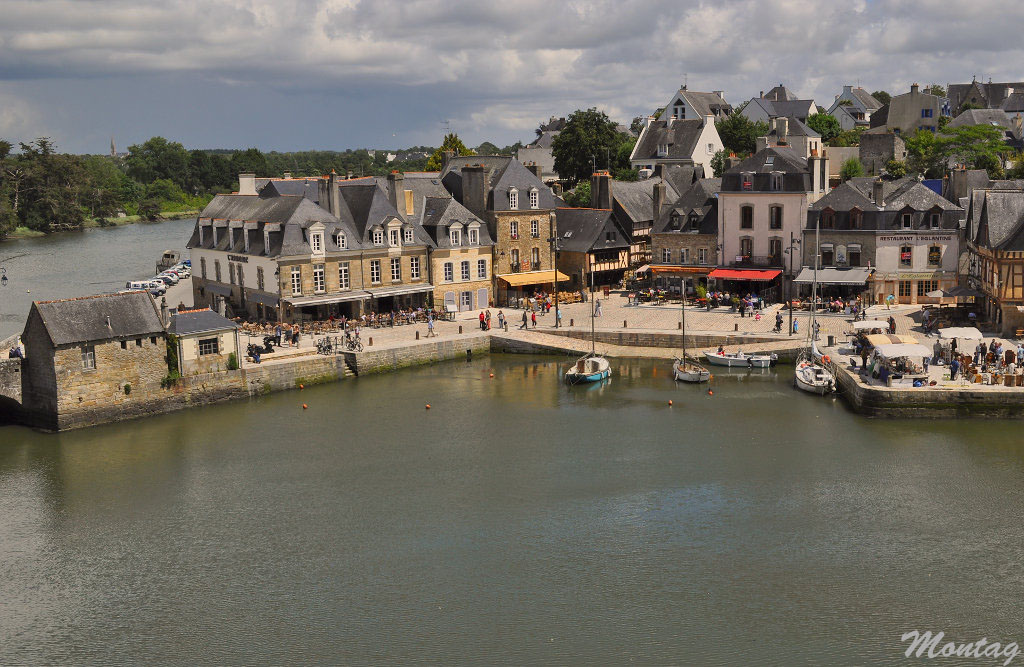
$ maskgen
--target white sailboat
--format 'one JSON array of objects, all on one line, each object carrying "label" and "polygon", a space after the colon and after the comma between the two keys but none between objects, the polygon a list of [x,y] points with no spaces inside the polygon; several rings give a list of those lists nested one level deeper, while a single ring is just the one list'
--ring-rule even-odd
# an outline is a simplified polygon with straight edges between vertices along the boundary
[{"label": "white sailboat", "polygon": [[675,359],[673,365],[674,380],[692,383],[701,383],[709,381],[711,376],[710,371],[687,356],[686,345],[685,307],[686,291],[686,279],[683,277],[681,317],[682,343],[682,356]]},{"label": "white sailboat", "polygon": [[591,293],[590,297],[591,317],[591,338],[592,348],[590,352],[576,361],[564,374],[565,381],[570,384],[577,384],[597,382],[602,381],[610,377],[610,363],[606,358],[596,353],[595,330],[595,316],[593,282],[593,275],[591,271]]},{"label": "white sailboat", "polygon": [[826,356],[822,355],[817,348],[815,340],[817,275],[819,260],[819,241],[820,219],[816,226],[816,248],[812,287],[810,321],[807,328],[808,346],[797,356],[794,382],[796,387],[801,390],[812,394],[821,395],[833,392],[835,388],[835,379],[832,373],[825,367]]}]

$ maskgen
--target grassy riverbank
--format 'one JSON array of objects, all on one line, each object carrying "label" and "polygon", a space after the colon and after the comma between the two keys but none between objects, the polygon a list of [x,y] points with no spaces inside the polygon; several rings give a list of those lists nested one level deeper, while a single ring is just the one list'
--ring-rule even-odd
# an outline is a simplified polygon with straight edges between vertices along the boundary
[{"label": "grassy riverbank", "polygon": [[[119,226],[149,221],[138,214],[123,217],[102,219],[92,218],[88,219],[82,224],[81,229]],[[183,211],[165,211],[160,213],[160,220],[175,220],[195,217],[199,214],[199,210],[187,210]],[[44,232],[30,229],[26,227],[18,227],[7,236],[7,238],[34,238],[48,235]],[[58,233],[64,230],[56,230],[49,233]]]}]

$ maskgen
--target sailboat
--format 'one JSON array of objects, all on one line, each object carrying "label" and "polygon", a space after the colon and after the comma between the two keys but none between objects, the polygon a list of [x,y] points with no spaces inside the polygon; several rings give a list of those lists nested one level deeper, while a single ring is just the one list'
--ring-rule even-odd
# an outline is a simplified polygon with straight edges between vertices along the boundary
[{"label": "sailboat", "polygon": [[816,234],[815,238],[816,248],[812,287],[810,321],[807,329],[808,343],[807,348],[800,353],[796,359],[795,378],[794,383],[797,388],[809,393],[820,395],[833,392],[835,388],[835,379],[833,375],[823,364],[828,361],[827,356],[821,354],[817,348],[815,340],[817,275],[819,260],[819,242],[820,220],[816,225]]},{"label": "sailboat", "polygon": [[597,382],[610,378],[610,363],[606,358],[596,353],[595,330],[595,314],[593,284],[593,272],[591,272],[591,296],[590,300],[591,314],[591,351],[576,361],[565,373],[565,381],[570,384],[577,384]]},{"label": "sailboat", "polygon": [[694,383],[708,382],[712,374],[706,368],[687,357],[686,348],[685,306],[686,294],[686,281],[684,277],[682,291],[681,325],[682,335],[682,356],[675,359],[673,365],[674,380],[678,381]]}]

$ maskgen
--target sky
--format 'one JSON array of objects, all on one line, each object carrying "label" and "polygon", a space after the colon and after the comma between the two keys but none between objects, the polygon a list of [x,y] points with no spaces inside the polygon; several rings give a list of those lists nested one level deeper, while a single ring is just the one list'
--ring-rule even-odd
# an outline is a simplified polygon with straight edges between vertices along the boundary
[{"label": "sky", "polygon": [[120,151],[158,134],[191,148],[259,148],[266,151],[333,150],[438,145],[447,125],[468,144],[529,142],[542,120],[595,106],[624,124],[665,104],[685,81],[692,91],[722,90],[734,106],[780,83],[804,98],[828,106],[845,83],[899,94],[912,84],[1022,80],[1024,3],[971,0],[969,9],[952,10],[948,0],[851,0],[841,3],[800,0],[718,0],[714,2],[603,0],[159,0],[0,0],[0,137],[16,142],[49,135],[63,152],[107,153],[112,135]]}]

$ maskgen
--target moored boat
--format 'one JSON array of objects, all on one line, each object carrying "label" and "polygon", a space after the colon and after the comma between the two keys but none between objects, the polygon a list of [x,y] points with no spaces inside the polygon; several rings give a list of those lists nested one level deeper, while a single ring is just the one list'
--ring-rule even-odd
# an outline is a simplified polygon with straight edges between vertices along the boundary
[{"label": "moored boat", "polygon": [[710,371],[701,365],[688,358],[675,358],[673,365],[674,380],[678,381],[694,383],[701,383],[709,381],[711,377]]},{"label": "moored boat", "polygon": [[816,225],[816,233],[815,237],[816,249],[814,271],[812,285],[810,321],[807,331],[808,339],[807,348],[801,352],[796,361],[794,376],[794,384],[799,390],[818,395],[832,393],[835,389],[835,376],[825,367],[830,358],[818,350],[815,340],[816,332],[816,311],[815,307],[817,290],[818,252],[818,239],[819,229]]},{"label": "moored boat", "polygon": [[730,367],[755,368],[766,368],[771,366],[779,357],[775,354],[766,355],[764,354],[757,354],[749,355],[742,352],[732,353],[720,353],[704,352],[705,359],[710,365]]},{"label": "moored boat", "polygon": [[576,384],[598,382],[606,379],[610,377],[610,364],[608,360],[602,356],[591,353],[577,360],[577,362],[565,372],[565,381],[570,384]]}]

